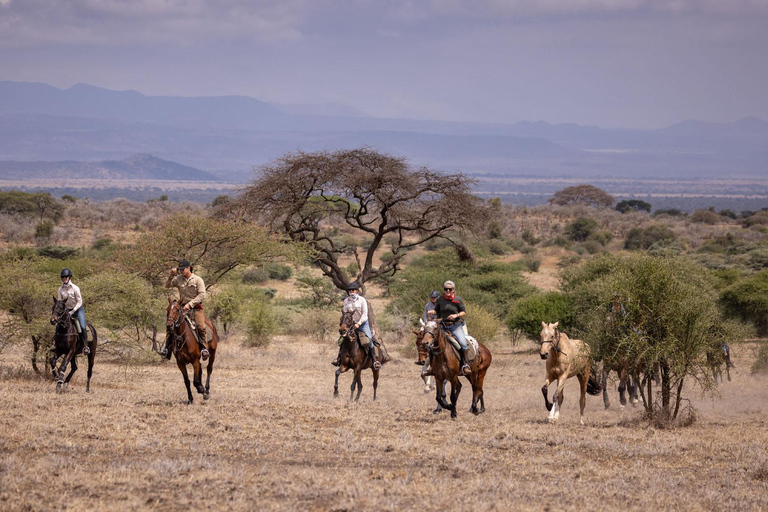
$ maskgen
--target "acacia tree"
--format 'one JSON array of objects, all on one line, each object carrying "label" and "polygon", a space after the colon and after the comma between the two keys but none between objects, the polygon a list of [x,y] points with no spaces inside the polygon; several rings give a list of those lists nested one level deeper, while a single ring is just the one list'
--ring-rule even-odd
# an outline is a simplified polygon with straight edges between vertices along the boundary
[{"label": "acacia tree", "polygon": [[[684,384],[693,382],[705,390],[711,390],[714,384],[706,355],[709,350],[722,350],[723,341],[732,341],[741,335],[740,327],[725,321],[717,306],[717,294],[705,268],[684,257],[636,254],[619,258],[608,255],[594,258],[582,265],[564,271],[562,278],[563,289],[574,305],[574,321],[581,336],[590,346],[593,357],[611,366],[621,365],[649,372],[658,367],[661,379],[659,396],[653,395],[652,380],[647,380],[647,389],[643,396],[646,411],[653,416],[659,409],[663,418],[676,418],[680,410]],[[610,306],[617,295],[621,296],[623,311],[621,315],[609,314]]]},{"label": "acacia tree", "polygon": [[157,229],[141,236],[136,244],[124,251],[120,258],[125,270],[138,273],[156,287],[164,283],[170,268],[175,267],[179,260],[186,259],[195,267],[204,267],[206,287],[210,288],[229,272],[241,265],[252,263],[263,263],[277,258],[294,256],[298,251],[296,244],[289,246],[252,223],[216,219],[203,214],[182,212],[166,217]]},{"label": "acacia tree", "polygon": [[[483,201],[473,195],[470,188],[472,181],[462,175],[445,175],[424,167],[412,168],[404,159],[381,153],[368,148],[331,152],[291,153],[257,170],[258,176],[237,199],[227,204],[221,213],[260,219],[274,230],[284,233],[293,240],[306,243],[313,251],[312,261],[342,290],[354,279],[364,289],[365,283],[378,277],[395,273],[406,250],[436,238],[450,240],[460,251],[467,248],[460,241],[461,234],[481,231],[488,217],[488,210]],[[345,225],[353,230],[355,236],[341,236],[333,228],[333,223]],[[339,262],[343,255],[351,255],[357,264],[346,268]],[[387,251],[376,265],[374,256],[381,251]]]},{"label": "acacia tree", "polygon": [[550,203],[557,205],[581,204],[600,208],[611,207],[615,202],[614,197],[601,189],[592,185],[586,184],[571,186],[556,192],[549,200]]}]

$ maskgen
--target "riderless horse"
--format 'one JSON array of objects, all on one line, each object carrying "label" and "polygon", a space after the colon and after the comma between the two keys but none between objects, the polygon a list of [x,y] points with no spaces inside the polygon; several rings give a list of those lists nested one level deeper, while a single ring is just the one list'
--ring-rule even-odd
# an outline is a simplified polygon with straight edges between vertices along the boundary
[{"label": "riderless horse", "polygon": [[[483,390],[483,383],[487,370],[491,364],[492,358],[490,351],[485,346],[478,342],[478,348],[476,356],[470,365],[471,371],[468,375],[463,375],[461,370],[459,357],[447,340],[444,328],[435,321],[428,321],[424,327],[424,342],[427,346],[436,383],[436,400],[439,406],[434,412],[439,412],[440,407],[451,411],[451,418],[457,418],[456,405],[462,386],[459,379],[461,375],[468,379],[472,386],[473,392],[472,404],[469,411],[476,415],[485,412]],[[446,381],[451,383],[451,399],[450,403],[446,401]]]},{"label": "riderless horse", "polygon": [[[57,391],[61,391],[67,387],[73,375],[78,370],[77,355],[82,354],[84,346],[79,340],[79,336],[72,319],[68,313],[65,301],[59,300],[54,297],[50,323],[57,325],[53,339],[54,344],[51,350],[52,355],[49,361],[53,375],[57,380]],[[96,331],[92,324],[87,323],[86,328],[92,335],[87,342],[90,352],[87,356],[88,360],[86,391],[89,391],[98,340]],[[63,355],[65,356],[58,372],[56,370],[56,361]],[[71,363],[71,369],[68,375],[64,378],[66,367]]]},{"label": "riderless horse", "polygon": [[[580,423],[584,426],[584,411],[586,403],[586,393],[593,395],[599,394],[601,390],[600,382],[590,374],[589,348],[583,341],[569,338],[567,334],[558,330],[559,321],[552,324],[542,322],[542,330],[540,334],[540,340],[541,344],[540,353],[541,358],[546,360],[546,379],[542,390],[545,400],[545,407],[550,411],[549,422],[553,423],[557,422],[564,397],[563,390],[567,379],[576,376],[580,384]],[[551,404],[548,398],[548,385],[557,381],[557,387]]]},{"label": "riderless horse", "polygon": [[[353,380],[351,385],[350,400],[352,400],[357,386],[357,394],[354,400],[358,401],[363,388],[361,376],[363,370],[371,368],[373,375],[373,400],[377,400],[377,389],[380,369],[373,369],[373,361],[367,351],[360,346],[359,332],[354,328],[353,311],[343,312],[340,322],[339,331],[342,341],[339,353],[339,367],[335,372],[334,397],[339,397],[338,384],[339,376],[349,370],[353,370]],[[381,364],[384,365],[387,361],[382,350]]]},{"label": "riderless horse", "polygon": [[176,299],[168,297],[169,305],[167,309],[167,326],[170,330],[172,338],[171,346],[178,366],[183,376],[188,396],[188,403],[192,404],[193,400],[187,368],[188,363],[193,366],[193,383],[198,393],[203,395],[203,399],[207,400],[210,396],[210,379],[214,364],[218,340],[217,330],[210,320],[206,318],[206,331],[212,333],[212,338],[208,344],[209,357],[207,367],[207,376],[205,388],[202,384],[202,367],[200,355],[200,349],[194,329],[186,315],[182,311],[182,306]]}]

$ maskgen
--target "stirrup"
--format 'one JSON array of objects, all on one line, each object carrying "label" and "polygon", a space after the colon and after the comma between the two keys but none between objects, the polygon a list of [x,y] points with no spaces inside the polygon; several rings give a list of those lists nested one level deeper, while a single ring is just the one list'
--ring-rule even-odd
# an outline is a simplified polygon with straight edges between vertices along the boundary
[{"label": "stirrup", "polygon": [[461,370],[463,375],[465,375],[469,373],[472,373],[471,367],[469,364],[465,363],[462,366]]},{"label": "stirrup", "polygon": [[382,366],[380,361],[374,360],[373,363],[373,368],[374,370],[378,370],[381,369],[381,365]]},{"label": "stirrup", "polygon": [[209,357],[209,351],[206,349],[202,349],[200,353],[202,362],[203,361],[206,361]]},{"label": "stirrup", "polygon": [[83,355],[89,355],[91,352],[90,348],[88,345],[84,345],[83,352],[82,350]]}]

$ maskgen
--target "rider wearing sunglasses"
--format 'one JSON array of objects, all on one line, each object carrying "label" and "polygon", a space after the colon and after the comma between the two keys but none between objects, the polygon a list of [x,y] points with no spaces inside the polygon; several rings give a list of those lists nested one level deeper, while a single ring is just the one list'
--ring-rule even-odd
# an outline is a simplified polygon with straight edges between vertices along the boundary
[{"label": "rider wearing sunglasses", "polygon": [[461,347],[460,354],[461,359],[460,363],[463,374],[471,373],[471,369],[467,362],[467,353],[468,347],[463,327],[466,314],[466,309],[462,299],[456,295],[454,282],[449,280],[445,282],[443,286],[444,292],[436,301],[434,310],[430,312],[440,318],[444,326],[451,332],[458,342]]}]

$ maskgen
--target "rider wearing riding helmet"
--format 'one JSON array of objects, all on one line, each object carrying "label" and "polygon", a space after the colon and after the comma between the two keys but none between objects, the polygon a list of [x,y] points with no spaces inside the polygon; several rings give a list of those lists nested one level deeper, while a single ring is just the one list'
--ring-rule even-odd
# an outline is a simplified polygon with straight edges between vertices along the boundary
[{"label": "rider wearing riding helmet", "polygon": [[368,307],[367,300],[359,294],[359,286],[356,282],[352,282],[347,287],[348,296],[343,300],[342,313],[352,312],[352,316],[354,324],[353,326],[357,331],[362,332],[370,339],[369,354],[373,362],[373,367],[376,371],[381,368],[381,364],[376,355],[374,344],[374,339],[368,318]]},{"label": "rider wearing riding helmet", "polygon": [[467,362],[467,353],[468,347],[464,331],[464,321],[463,319],[466,315],[466,309],[462,299],[456,295],[454,282],[449,280],[444,283],[444,294],[437,298],[434,309],[428,313],[433,314],[440,318],[443,324],[453,335],[460,345],[461,369],[463,374],[471,373],[471,369]]},{"label": "rider wearing riding helmet", "polygon": [[78,335],[79,341],[83,343],[83,354],[90,354],[90,349],[87,344],[86,337],[86,322],[81,292],[79,287],[72,283],[72,271],[68,268],[63,268],[60,274],[62,283],[57,292],[58,300],[64,301],[70,318],[74,317],[79,325],[80,329]]},{"label": "rider wearing riding helmet", "polygon": [[439,296],[440,295],[438,291],[432,291],[429,296],[429,301],[425,305],[424,309],[423,318],[424,324],[430,320],[430,311],[434,311],[436,301]]}]

